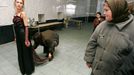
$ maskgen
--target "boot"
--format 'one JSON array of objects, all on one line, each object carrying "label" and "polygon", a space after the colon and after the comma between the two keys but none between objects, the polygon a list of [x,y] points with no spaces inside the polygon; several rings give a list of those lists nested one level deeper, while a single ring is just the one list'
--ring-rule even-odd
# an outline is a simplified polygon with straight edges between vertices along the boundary
[{"label": "boot", "polygon": [[38,56],[40,55],[36,55],[38,54],[34,51],[33,52],[33,59],[36,65],[37,64],[42,64],[46,62],[47,58],[43,57],[45,58]]}]

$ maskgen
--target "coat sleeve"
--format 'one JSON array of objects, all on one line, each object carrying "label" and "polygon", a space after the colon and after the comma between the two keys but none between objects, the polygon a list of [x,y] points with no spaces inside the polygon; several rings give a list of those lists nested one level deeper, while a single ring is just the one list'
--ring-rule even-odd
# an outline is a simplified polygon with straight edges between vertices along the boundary
[{"label": "coat sleeve", "polygon": [[90,38],[86,48],[84,59],[85,61],[92,64],[93,61],[95,56],[97,44],[97,38],[99,33],[98,32],[98,27],[93,33]]}]

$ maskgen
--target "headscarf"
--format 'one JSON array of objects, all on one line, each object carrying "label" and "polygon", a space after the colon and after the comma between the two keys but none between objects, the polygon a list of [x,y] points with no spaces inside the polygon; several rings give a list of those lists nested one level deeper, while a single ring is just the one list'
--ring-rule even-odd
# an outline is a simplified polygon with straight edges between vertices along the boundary
[{"label": "headscarf", "polygon": [[126,0],[105,0],[105,1],[109,6],[112,12],[112,19],[113,17],[112,22],[117,23],[125,21],[128,19],[129,12],[128,11],[128,5]]}]

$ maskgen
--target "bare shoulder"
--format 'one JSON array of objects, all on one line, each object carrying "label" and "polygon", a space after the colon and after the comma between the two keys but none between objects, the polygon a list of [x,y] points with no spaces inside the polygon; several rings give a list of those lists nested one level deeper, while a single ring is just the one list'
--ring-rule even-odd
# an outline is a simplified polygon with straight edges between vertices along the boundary
[{"label": "bare shoulder", "polygon": [[27,26],[28,24],[28,20],[25,12],[21,12],[21,16],[24,22],[24,25]]},{"label": "bare shoulder", "polygon": [[23,11],[22,13],[21,11],[21,15],[24,19],[26,17],[26,13]]}]

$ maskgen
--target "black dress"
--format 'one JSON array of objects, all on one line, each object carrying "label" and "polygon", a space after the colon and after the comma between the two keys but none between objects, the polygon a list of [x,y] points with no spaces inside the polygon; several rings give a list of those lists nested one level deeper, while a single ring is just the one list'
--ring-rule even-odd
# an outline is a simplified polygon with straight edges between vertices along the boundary
[{"label": "black dress", "polygon": [[33,56],[32,51],[32,46],[31,45],[28,47],[26,47],[25,42],[25,30],[24,23],[22,18],[18,16],[14,16],[13,20],[15,32],[16,34],[16,39],[17,49],[18,55],[18,59],[20,70],[23,75],[26,74],[32,74],[34,71],[34,66],[33,58],[32,54]]}]

